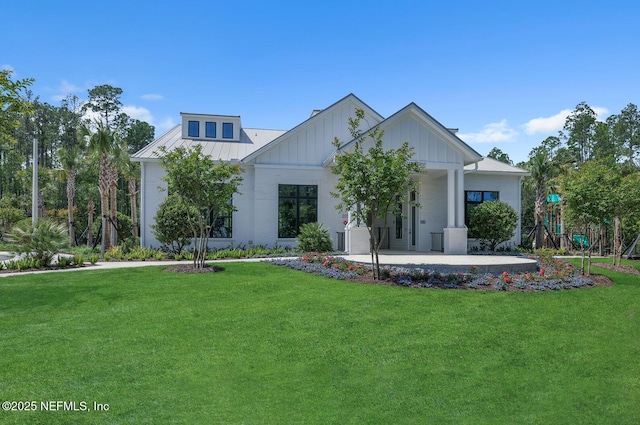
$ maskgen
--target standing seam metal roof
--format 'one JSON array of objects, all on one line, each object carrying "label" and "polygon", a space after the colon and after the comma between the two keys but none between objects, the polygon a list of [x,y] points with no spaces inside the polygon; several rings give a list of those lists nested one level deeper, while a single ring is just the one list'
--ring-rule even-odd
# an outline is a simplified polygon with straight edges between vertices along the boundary
[{"label": "standing seam metal roof", "polygon": [[240,160],[286,132],[282,130],[273,130],[242,128],[240,132],[240,141],[234,141],[197,139],[182,138],[182,125],[178,124],[133,155],[131,160],[141,162],[159,159],[159,149],[162,147],[170,151],[180,146],[187,148],[197,145],[201,145],[203,154],[208,156],[215,160],[222,160],[226,161],[235,160]]}]

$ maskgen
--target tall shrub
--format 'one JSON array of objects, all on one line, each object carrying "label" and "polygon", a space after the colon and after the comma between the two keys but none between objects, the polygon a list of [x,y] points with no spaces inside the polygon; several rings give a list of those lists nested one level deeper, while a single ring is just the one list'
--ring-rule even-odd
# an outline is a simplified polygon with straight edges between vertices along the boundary
[{"label": "tall shrub", "polygon": [[513,236],[518,220],[518,215],[514,208],[504,202],[497,201],[493,202],[486,202],[474,207],[469,210],[469,237],[479,239],[481,247],[488,246],[493,252],[499,244],[508,240]]}]

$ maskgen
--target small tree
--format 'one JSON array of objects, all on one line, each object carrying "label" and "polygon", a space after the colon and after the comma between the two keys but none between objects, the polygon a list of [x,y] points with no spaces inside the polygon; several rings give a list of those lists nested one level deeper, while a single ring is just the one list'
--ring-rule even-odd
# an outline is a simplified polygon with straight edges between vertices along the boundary
[{"label": "small tree", "polygon": [[479,239],[481,246],[488,245],[493,252],[499,244],[508,240],[513,236],[517,225],[518,217],[516,210],[506,203],[499,201],[493,202],[485,202],[470,209],[469,212],[469,237]]},{"label": "small tree", "polygon": [[[405,201],[409,192],[416,190],[416,183],[411,180],[411,175],[423,172],[423,168],[420,164],[411,161],[414,151],[406,142],[398,149],[384,150],[382,139],[384,132],[377,126],[366,131],[359,130],[365,112],[361,109],[356,109],[355,118],[349,118],[349,129],[353,139],[353,149],[350,143],[345,145],[336,138],[333,145],[338,148],[333,171],[339,177],[335,192],[330,193],[340,201],[336,208],[342,211],[351,211],[354,220],[365,223],[369,232],[371,259],[374,279],[378,279],[380,274],[379,261],[379,251],[384,239],[384,234],[379,240],[374,227],[375,219],[384,219],[384,227],[386,227],[388,214],[400,215],[399,205]],[[372,145],[365,153],[364,146],[370,139]]]},{"label": "small tree", "polygon": [[165,179],[168,184],[169,192],[178,195],[183,203],[196,207],[197,215],[193,221],[191,215],[185,226],[191,226],[192,235],[196,242],[194,257],[194,268],[203,268],[205,264],[206,254],[209,236],[212,224],[216,222],[217,218],[231,213],[236,210],[231,201],[233,194],[238,192],[238,188],[242,181],[242,170],[239,165],[221,161],[217,162],[202,154],[202,148],[199,144],[190,149],[179,147],[169,153],[165,148],[161,149],[161,161],[167,173]]},{"label": "small tree", "polygon": [[192,227],[197,226],[197,223],[190,223],[189,220],[195,220],[198,214],[197,209],[192,205],[185,204],[177,194],[171,194],[160,204],[155,216],[155,225],[152,225],[152,232],[162,245],[163,249],[173,254],[181,254],[183,249],[192,242]]}]

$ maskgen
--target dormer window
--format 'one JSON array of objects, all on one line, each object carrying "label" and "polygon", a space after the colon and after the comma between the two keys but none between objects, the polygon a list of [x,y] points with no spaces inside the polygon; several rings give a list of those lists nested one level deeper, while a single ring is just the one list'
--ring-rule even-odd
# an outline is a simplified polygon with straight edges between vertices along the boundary
[{"label": "dormer window", "polygon": [[241,121],[240,116],[187,113],[181,113],[182,119],[182,137],[186,139],[196,139],[211,142],[232,142],[241,140]]},{"label": "dormer window", "polygon": [[232,139],[233,137],[233,123],[223,123],[222,126],[222,137],[226,139]]},{"label": "dormer window", "polygon": [[199,136],[199,121],[188,121],[188,136],[198,138]]},{"label": "dormer window", "polygon": [[216,122],[206,122],[205,127],[205,137],[210,138],[216,138],[217,129]]}]

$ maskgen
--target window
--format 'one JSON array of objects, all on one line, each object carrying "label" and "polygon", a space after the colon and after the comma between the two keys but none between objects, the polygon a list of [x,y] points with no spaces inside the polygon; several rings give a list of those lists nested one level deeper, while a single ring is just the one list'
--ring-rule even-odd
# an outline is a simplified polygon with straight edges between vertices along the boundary
[{"label": "window", "polygon": [[205,125],[205,137],[210,138],[216,138],[216,122],[206,122]]},{"label": "window", "polygon": [[233,123],[223,123],[222,126],[222,137],[225,138],[229,139],[233,138]]},{"label": "window", "polygon": [[284,185],[280,184],[278,188],[278,238],[295,238],[299,233],[300,225],[317,221],[317,185]]},{"label": "window", "polygon": [[199,121],[188,121],[188,136],[191,137],[199,137]]},{"label": "window", "polygon": [[402,209],[403,207],[399,196],[396,196],[396,199],[398,211],[395,217],[395,238],[398,239],[402,239],[403,237],[403,222]]},{"label": "window", "polygon": [[[232,212],[229,208],[229,210],[216,215],[214,210],[210,218],[211,222],[210,237],[215,238],[232,238]],[[232,205],[232,200],[228,200],[228,205]]]},{"label": "window", "polygon": [[469,225],[468,220],[469,212],[470,208],[472,208],[484,202],[491,202],[499,200],[499,192],[495,191],[465,191],[465,223],[467,226]]}]

